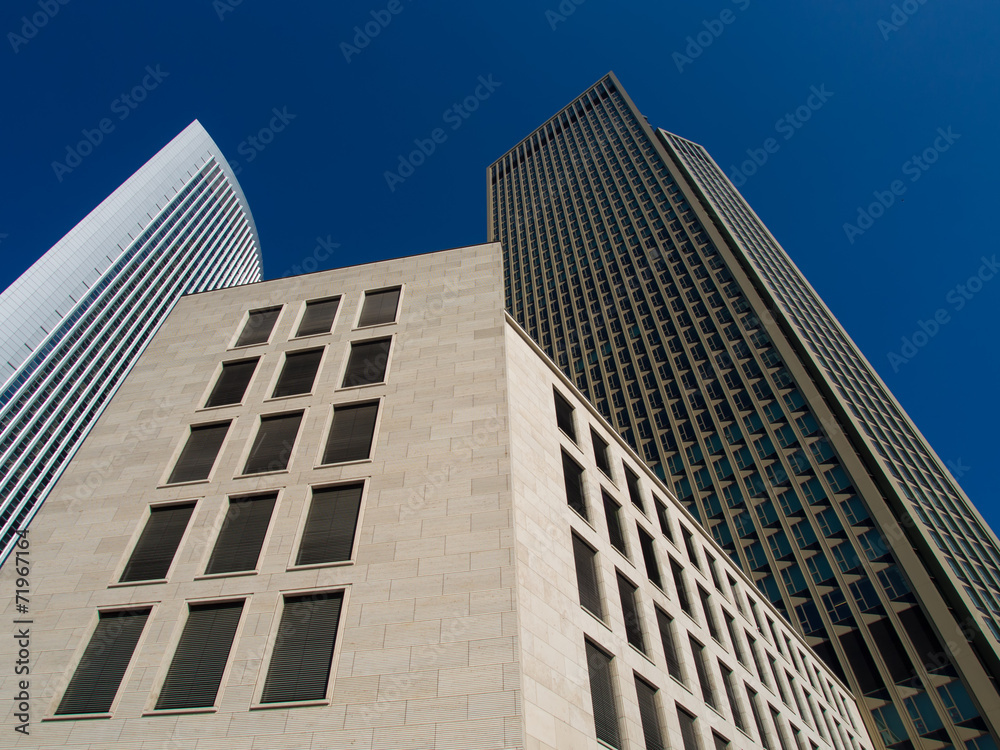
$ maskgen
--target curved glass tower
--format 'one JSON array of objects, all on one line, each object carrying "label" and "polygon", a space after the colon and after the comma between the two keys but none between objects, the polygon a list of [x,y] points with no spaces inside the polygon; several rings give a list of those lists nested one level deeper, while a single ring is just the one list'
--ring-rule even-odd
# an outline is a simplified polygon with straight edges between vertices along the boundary
[{"label": "curved glass tower", "polygon": [[[8,555],[18,530],[27,525],[129,370],[181,295],[259,281],[262,276],[262,261],[256,228],[245,198],[228,163],[201,124],[195,120],[69,232],[0,295],[0,529],[0,562]],[[93,487],[80,487],[75,497],[83,501]],[[87,483],[101,483],[99,467]]]}]

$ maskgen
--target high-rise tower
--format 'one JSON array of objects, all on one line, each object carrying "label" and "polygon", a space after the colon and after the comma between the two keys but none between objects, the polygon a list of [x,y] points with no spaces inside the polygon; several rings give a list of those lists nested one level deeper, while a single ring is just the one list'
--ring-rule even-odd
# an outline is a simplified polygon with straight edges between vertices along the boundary
[{"label": "high-rise tower", "polygon": [[[0,295],[0,535],[0,561],[10,552],[15,531],[29,522],[132,365],[182,294],[260,281],[262,264],[258,237],[250,210],[228,163],[200,123],[193,122],[69,232]],[[76,498],[83,502],[103,480],[100,467],[80,488]]]},{"label": "high-rise tower", "polygon": [[1000,543],[831,312],[703,148],[650,125],[610,73],[498,160],[488,169],[489,239],[503,243],[507,309],[620,432],[829,664],[844,675],[864,707],[871,732],[890,748],[992,750],[997,747],[1000,620]]}]

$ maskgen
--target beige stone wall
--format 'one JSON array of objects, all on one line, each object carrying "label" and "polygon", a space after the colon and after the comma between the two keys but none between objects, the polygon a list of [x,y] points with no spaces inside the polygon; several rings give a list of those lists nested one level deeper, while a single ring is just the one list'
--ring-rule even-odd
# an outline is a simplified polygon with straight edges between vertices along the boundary
[{"label": "beige stone wall", "polygon": [[[500,246],[483,245],[190,296],[182,300],[133,371],[30,527],[31,735],[14,732],[17,645],[12,637],[0,637],[0,694],[3,698],[0,747],[135,748],[512,748],[521,746],[521,712],[507,428]],[[268,669],[265,656],[276,631],[281,592],[331,589],[347,592],[327,704],[249,711]],[[242,620],[214,711],[150,715],[191,600],[246,597]],[[104,608],[147,603],[153,609],[109,718],[49,721]],[[356,478],[367,480],[353,564],[289,571],[311,485]],[[200,580],[229,496],[270,488],[280,493],[256,573]],[[191,498],[199,501],[166,583],[114,586],[151,503]],[[316,469],[334,403],[382,398],[373,461]],[[247,478],[238,476],[259,415],[293,409],[306,411],[287,472]],[[209,483],[161,487],[190,425],[219,419],[234,419]],[[394,336],[386,384],[347,390],[337,388],[350,341],[385,336]],[[267,401],[283,351],[327,347],[313,395]],[[250,355],[262,358],[243,405],[200,410],[220,362]],[[364,289],[403,285],[399,323],[373,329],[353,330]],[[342,294],[333,333],[297,341],[290,340],[305,300]],[[246,311],[275,304],[284,306],[269,344],[228,352]],[[15,573],[13,556],[0,571],[0,608],[13,631]]]}]

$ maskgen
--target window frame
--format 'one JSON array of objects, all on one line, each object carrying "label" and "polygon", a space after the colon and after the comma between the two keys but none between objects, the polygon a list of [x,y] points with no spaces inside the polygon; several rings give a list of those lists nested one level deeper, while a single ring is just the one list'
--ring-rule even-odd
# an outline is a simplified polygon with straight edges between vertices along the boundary
[{"label": "window frame", "polygon": [[[165,500],[149,503],[146,507],[122,555],[119,565],[115,568],[114,581],[107,586],[113,588],[142,585],[147,585],[168,581],[176,566],[179,552],[190,534],[195,518],[199,511],[204,499],[203,497]],[[154,509],[164,509],[189,505],[193,506],[185,528],[179,539],[169,566],[163,578],[126,581],[121,580],[151,518]]]},{"label": "window frame", "polygon": [[[315,469],[338,466],[347,466],[371,462],[377,442],[384,410],[382,397],[372,399],[362,399],[331,404],[329,414],[326,420],[325,427],[314,467]],[[359,459],[329,463],[323,461],[332,432],[336,416],[337,407],[357,407],[376,404],[376,413],[367,457]]]},{"label": "window frame", "polygon": [[[280,364],[276,367],[267,391],[269,395],[264,399],[264,403],[286,401],[291,399],[314,395],[316,391],[316,386],[327,359],[329,347],[325,346],[288,350],[281,352]],[[317,352],[321,352],[319,361],[316,366],[309,391],[279,396],[275,395],[276,390],[280,382],[290,355],[302,355]]]},{"label": "window frame", "polygon": [[[265,550],[276,526],[275,522],[281,509],[283,489],[273,489],[241,493],[232,493],[224,496],[223,503],[211,528],[210,534],[206,539],[206,549],[198,568],[202,573],[194,576],[194,580],[209,580],[213,579],[255,575],[259,573]],[[208,567],[219,541],[233,501],[260,499],[274,495],[274,502],[261,543],[254,568],[250,569],[213,573],[207,573]]]},{"label": "window frame", "polygon": [[[348,351],[341,365],[337,380],[338,385],[334,391],[340,392],[384,385],[388,382],[396,336],[393,333],[388,336],[376,336],[369,338],[351,340],[347,342]],[[386,361],[381,381],[349,385],[344,384],[355,345],[375,342],[389,340],[389,346],[386,353]]]},{"label": "window frame", "polygon": [[[247,477],[260,477],[277,474],[288,473],[297,449],[301,445],[300,437],[308,415],[308,408],[256,414],[254,429],[246,443],[237,464],[238,472],[233,478],[237,479]],[[293,444],[284,468],[278,469],[269,469],[265,471],[249,473],[246,471],[249,460],[260,432],[262,423],[266,419],[295,415],[299,415],[300,419]]]},{"label": "window frame", "polygon": [[[256,346],[263,346],[271,343],[274,333],[282,319],[285,306],[282,302],[276,305],[266,305],[262,307],[250,309],[244,312],[236,332],[232,339],[227,351],[241,351]],[[250,320],[250,316],[254,313],[270,311],[275,309],[279,311],[270,330],[267,339],[264,341],[248,344],[237,344]]]},{"label": "window frame", "polygon": [[[217,366],[209,383],[199,402],[202,406],[197,411],[202,412],[222,409],[231,407],[242,406],[246,400],[247,394],[259,373],[261,356],[255,356],[221,361]],[[220,381],[223,372],[226,365],[240,364],[249,361],[255,361],[254,369],[246,385],[239,401],[230,403],[209,406],[208,403]]]},{"label": "window frame", "polygon": [[[238,421],[237,416],[230,419],[218,419],[206,422],[192,423],[185,425],[186,428],[174,450],[169,460],[159,483],[157,489],[169,487],[181,487],[198,484],[212,483],[219,466],[220,457],[224,452],[233,433],[233,427]],[[227,425],[226,433],[219,447],[210,470],[206,478],[171,482],[170,480],[189,442],[194,429],[216,426]]]},{"label": "window frame", "polygon": [[[289,339],[291,341],[297,341],[331,334],[337,322],[338,317],[343,309],[344,296],[340,294],[323,297],[304,300],[300,310],[294,321],[293,328],[295,332]],[[337,308],[331,321],[329,329],[323,332],[299,335],[298,332],[305,318],[309,304],[327,302],[335,299],[338,300]]]},{"label": "window frame", "polygon": [[[287,572],[354,565],[356,561],[360,544],[360,531],[362,527],[371,482],[366,478],[346,479],[310,484],[308,488],[309,492],[308,496],[300,514],[291,550],[285,570]],[[301,546],[304,537],[315,490],[322,490],[354,485],[362,484],[361,496],[359,501],[358,514],[349,559],[336,561],[302,564],[296,563]]]},{"label": "window frame", "polygon": [[[364,290],[361,296],[352,328],[354,330],[365,330],[374,329],[383,326],[396,325],[399,321],[399,315],[402,308],[404,289],[404,284],[397,284],[377,288]],[[361,319],[364,309],[365,302],[369,294],[391,291],[392,290],[398,290],[398,294],[394,316],[392,321],[365,325],[361,325]]]}]

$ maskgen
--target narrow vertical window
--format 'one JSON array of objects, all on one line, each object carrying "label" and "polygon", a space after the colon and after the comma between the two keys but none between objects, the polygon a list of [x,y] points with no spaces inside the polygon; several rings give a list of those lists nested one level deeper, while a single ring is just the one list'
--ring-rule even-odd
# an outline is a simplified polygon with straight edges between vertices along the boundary
[{"label": "narrow vertical window", "polygon": [[730,742],[717,733],[713,732],[714,750],[728,750],[732,747]]},{"label": "narrow vertical window", "polygon": [[746,658],[742,642],[738,635],[734,618],[729,614],[724,612],[724,617],[726,626],[735,655],[740,663],[746,665]]},{"label": "narrow vertical window", "polygon": [[678,704],[677,712],[683,744],[683,750],[701,750],[697,735],[695,716],[683,709]]},{"label": "narrow vertical window", "polygon": [[598,467],[606,476],[611,477],[611,465],[609,455],[609,448],[608,443],[601,438],[592,428],[591,430],[591,436],[595,460]]},{"label": "narrow vertical window", "polygon": [[378,402],[334,406],[333,420],[322,459],[322,464],[330,464],[369,459],[370,456],[379,404]]},{"label": "narrow vertical window", "polygon": [[298,432],[302,417],[302,411],[293,413],[261,417],[259,428],[243,471],[243,475],[285,470],[287,466]]},{"label": "narrow vertical window", "polygon": [[682,528],[682,534],[686,551],[689,559],[694,566],[701,571],[701,567],[691,532],[686,529]]},{"label": "narrow vertical window", "polygon": [[640,547],[647,575],[650,581],[659,588],[662,588],[662,581],[658,561],[656,556],[653,537],[646,532],[642,527],[637,525],[637,529],[640,543]]},{"label": "narrow vertical window", "polygon": [[255,570],[258,561],[277,497],[276,492],[265,495],[254,497],[231,498],[228,510],[206,570],[207,575]]},{"label": "narrow vertical window", "polygon": [[150,508],[150,515],[120,579],[120,582],[129,582],[165,579],[195,506],[193,502],[180,505]]},{"label": "narrow vertical window", "polygon": [[364,483],[356,483],[323,488],[314,488],[295,565],[308,565],[349,561],[353,550]]},{"label": "narrow vertical window", "polygon": [[188,439],[168,480],[168,484],[196,481],[208,479],[222,444],[230,426],[230,421],[217,424],[191,426]]},{"label": "narrow vertical window", "polygon": [[366,292],[359,320],[358,327],[365,327],[395,322],[400,293],[400,287]]},{"label": "narrow vertical window", "polygon": [[666,505],[660,500],[654,496],[654,503],[659,524],[662,532],[667,539],[673,543],[674,538],[668,511]]},{"label": "narrow vertical window", "polygon": [[557,425],[573,442],[577,441],[573,414],[574,408],[559,392],[553,391],[555,406]]},{"label": "narrow vertical window", "polygon": [[742,707],[739,703],[737,696],[733,673],[721,661],[719,664],[728,701],[735,725],[741,730],[745,732],[747,731],[746,719],[743,713]]},{"label": "narrow vertical window", "polygon": [[778,712],[772,707],[770,710],[772,721],[773,722],[781,750],[791,750],[787,741],[784,729],[784,725]]},{"label": "narrow vertical window", "polygon": [[637,599],[637,588],[619,573],[617,579],[627,638],[628,642],[637,649],[645,653],[644,637],[639,606]]},{"label": "narrow vertical window", "polygon": [[609,534],[609,538],[613,547],[627,557],[627,550],[625,538],[621,522],[620,513],[621,508],[617,502],[602,490],[602,497]]},{"label": "narrow vertical window", "polygon": [[275,323],[280,312],[280,306],[266,309],[251,311],[236,343],[236,347],[250,346],[255,344],[266,343],[269,339]]},{"label": "narrow vertical window", "polygon": [[656,695],[658,690],[635,674],[635,685],[646,750],[665,750],[661,726],[658,713]]},{"label": "narrow vertical window", "polygon": [[698,584],[698,591],[704,612],[705,618],[707,624],[712,638],[718,642],[722,643],[721,634],[711,604],[710,595]]},{"label": "narrow vertical window", "polygon": [[596,560],[596,551],[574,533],[572,537],[580,604],[594,615],[603,620],[604,616],[599,587]]},{"label": "narrow vertical window", "polygon": [[287,353],[281,372],[272,395],[273,399],[295,395],[307,394],[312,391],[315,379],[323,354],[323,348],[304,351]]},{"label": "narrow vertical window", "polygon": [[562,462],[564,477],[564,482],[568,505],[586,520],[588,518],[586,506],[584,499],[583,476],[583,469],[564,452],[562,452]]},{"label": "narrow vertical window", "polygon": [[627,487],[631,502],[645,514],[644,504],[638,476],[628,468],[628,466],[623,464],[626,480]]},{"label": "narrow vertical window", "polygon": [[587,641],[586,651],[593,709],[595,718],[596,735],[599,740],[618,750],[622,748],[617,704],[611,670],[612,657]]},{"label": "narrow vertical window", "polygon": [[704,651],[704,646],[700,643],[689,636],[689,642],[693,655],[698,679],[703,698],[706,704],[713,708],[717,708],[717,702],[711,681]]},{"label": "narrow vertical window", "polygon": [[239,404],[243,400],[246,390],[259,362],[258,358],[248,359],[223,363],[221,372],[205,404],[205,408],[227,405]]},{"label": "narrow vertical window", "polygon": [[677,652],[673,630],[673,620],[657,606],[656,611],[657,620],[668,673],[672,677],[683,683],[684,679]]},{"label": "narrow vertical window", "polygon": [[303,316],[296,333],[296,337],[300,337],[321,334],[330,332],[340,301],[340,296],[327,299],[307,301]]},{"label": "narrow vertical window", "polygon": [[773,750],[770,738],[766,731],[758,702],[758,694],[746,686],[747,695],[751,710],[758,733],[760,744],[767,750]]},{"label": "narrow vertical window", "polygon": [[706,552],[706,559],[707,559],[711,577],[716,590],[724,594],[724,592],[717,568],[717,560],[711,555]]},{"label": "narrow vertical window", "polygon": [[351,349],[343,380],[342,387],[350,387],[382,383],[385,378],[391,339],[385,338],[366,341],[352,342]]},{"label": "narrow vertical window", "polygon": [[231,650],[243,608],[244,601],[189,605],[189,615],[156,704],[157,710],[210,707],[214,705]]},{"label": "narrow vertical window", "polygon": [[326,696],[341,613],[343,598],[343,592],[335,592],[301,596],[286,597],[261,699],[261,703],[272,703],[313,700],[323,700]]},{"label": "narrow vertical window", "polygon": [[670,563],[671,571],[679,603],[683,611],[689,615],[693,614],[681,566],[671,558]]},{"label": "narrow vertical window", "polygon": [[119,689],[151,609],[100,612],[98,624],[56,711],[56,715],[102,713],[109,712]]}]

